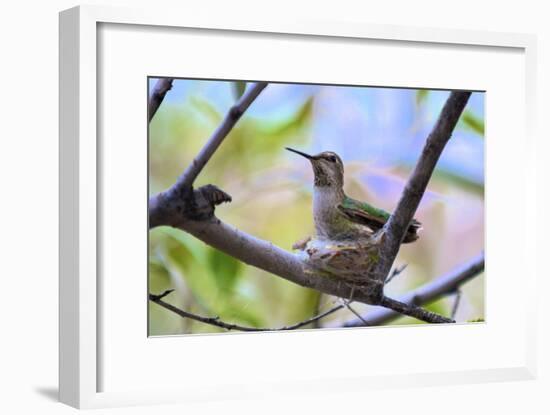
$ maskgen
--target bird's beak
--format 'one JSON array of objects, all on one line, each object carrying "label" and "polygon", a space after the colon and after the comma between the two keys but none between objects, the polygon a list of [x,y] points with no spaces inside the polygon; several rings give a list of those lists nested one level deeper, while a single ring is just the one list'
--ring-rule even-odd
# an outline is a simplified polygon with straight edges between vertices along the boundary
[{"label": "bird's beak", "polygon": [[302,152],[291,148],[286,147],[285,146],[286,150],[293,152],[302,156],[310,160],[316,160],[317,158],[308,154]]}]

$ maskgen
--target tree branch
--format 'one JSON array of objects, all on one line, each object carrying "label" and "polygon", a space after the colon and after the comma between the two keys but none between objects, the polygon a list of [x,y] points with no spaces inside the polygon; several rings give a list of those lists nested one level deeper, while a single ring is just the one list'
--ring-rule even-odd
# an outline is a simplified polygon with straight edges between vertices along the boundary
[{"label": "tree branch", "polygon": [[[249,265],[253,266],[288,280],[299,285],[317,290],[326,294],[348,299],[352,297],[354,301],[370,304],[371,295],[368,290],[358,289],[352,285],[333,276],[327,275],[320,275],[316,269],[310,267],[299,257],[278,247],[271,243],[257,238],[228,225],[216,218],[205,221],[194,221],[184,220],[175,226],[193,235],[207,244]],[[422,314],[417,312],[414,316],[430,323],[442,323],[440,316],[434,317],[433,313],[426,313]],[[388,306],[394,304],[388,301]],[[409,313],[416,312],[412,309]]]},{"label": "tree branch", "polygon": [[328,310],[313,317],[295,324],[278,328],[259,328],[239,325],[222,321],[217,317],[203,317],[178,308],[162,300],[166,296],[174,290],[168,290],[159,295],[149,294],[149,300],[170,311],[184,318],[187,318],[207,324],[229,330],[234,330],[248,332],[273,331],[285,331],[294,330],[300,328],[317,321],[345,307],[344,304],[337,305]]},{"label": "tree branch", "polygon": [[[429,303],[456,292],[459,287],[484,271],[485,261],[484,254],[482,253],[473,258],[467,263],[421,287],[399,298],[399,301],[406,304],[420,306]],[[374,326],[384,324],[397,318],[401,317],[402,313],[383,307],[377,307],[369,311],[368,314],[362,316],[363,320],[355,319],[349,321],[339,326],[344,327]]]},{"label": "tree branch", "polygon": [[148,122],[150,122],[153,117],[164,99],[167,92],[172,88],[173,78],[162,78],[157,81],[154,87],[150,98],[148,104]]},{"label": "tree branch", "polygon": [[[205,243],[245,263],[273,274],[304,287],[308,287],[333,296],[344,298],[351,298],[353,287],[345,282],[330,276],[320,276],[316,270],[311,268],[299,256],[282,249],[270,242],[255,237],[233,227],[216,218],[212,218],[209,220],[201,221],[182,220],[174,226],[191,234]],[[366,303],[369,297],[363,292],[358,290],[353,295],[354,300]]]},{"label": "tree branch", "polygon": [[[379,254],[380,259],[375,265],[370,273],[370,277],[383,282],[389,273],[406,232],[422,198],[437,162],[455,127],[469,99],[471,92],[459,91],[453,91],[447,100],[431,133],[428,137],[419,160],[403,191],[399,201],[397,207],[383,228],[383,236]],[[381,301],[383,297],[383,289],[379,294]]]}]

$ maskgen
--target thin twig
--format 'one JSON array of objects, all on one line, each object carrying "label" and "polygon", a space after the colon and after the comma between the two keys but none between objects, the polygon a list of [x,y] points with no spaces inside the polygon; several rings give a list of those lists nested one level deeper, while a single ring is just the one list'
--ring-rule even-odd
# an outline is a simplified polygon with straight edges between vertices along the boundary
[{"label": "thin twig", "polygon": [[462,291],[459,289],[457,289],[451,313],[451,318],[454,319],[456,319],[455,318],[459,305],[462,295]]},{"label": "thin twig", "polygon": [[158,301],[175,291],[174,289],[169,289],[158,295],[153,294],[149,294],[149,300],[153,301],[154,302]]},{"label": "thin twig", "polygon": [[353,308],[351,306],[349,301],[347,301],[346,300],[345,305],[350,312],[351,312],[359,319],[363,322],[365,326],[368,325],[368,324],[358,312]]},{"label": "thin twig", "polygon": [[149,99],[148,106],[148,121],[149,123],[157,111],[163,100],[167,92],[172,88],[173,78],[163,78],[158,80],[153,88],[152,93]]},{"label": "thin twig", "polygon": [[295,324],[290,326],[285,326],[279,329],[280,330],[293,330],[307,325],[314,322],[318,321],[327,316],[343,308],[342,305],[337,305],[328,310],[309,319]]},{"label": "thin twig", "polygon": [[[382,300],[380,305],[385,308],[393,310],[401,314],[413,317],[426,322],[433,323],[454,323],[455,321],[446,317],[437,314],[410,303],[406,303],[384,296]],[[365,319],[361,318],[362,323],[366,323]]]},{"label": "thin twig", "polygon": [[360,319],[363,320],[361,316],[355,309],[351,307],[351,303],[353,302],[356,286],[352,284],[350,295],[348,299],[341,299],[342,304],[351,312],[355,315]]},{"label": "thin twig", "polygon": [[[319,314],[323,304],[323,293],[317,292],[317,298],[315,306],[315,313],[316,315]],[[312,328],[320,328],[320,322],[321,321],[317,320],[312,323]]]},{"label": "thin twig", "polygon": [[[381,281],[385,281],[407,230],[422,198],[437,162],[455,127],[469,99],[471,92],[461,91],[453,91],[447,100],[434,127],[428,137],[420,157],[402,193],[396,209],[390,217],[384,227],[384,237],[381,244],[379,259],[370,273],[371,278]],[[382,290],[379,294],[381,300],[383,296]]]},{"label": "thin twig", "polygon": [[294,330],[300,328],[317,321],[345,307],[345,304],[339,304],[326,311],[311,318],[289,326],[285,326],[278,328],[262,328],[243,326],[237,324],[229,323],[220,320],[219,317],[208,317],[200,316],[178,308],[162,300],[162,299],[175,290],[168,290],[159,295],[149,294],[149,300],[182,317],[187,318],[207,324],[225,329],[230,331],[232,330],[248,332],[273,331],[283,331]]},{"label": "thin twig", "polygon": [[[403,296],[399,297],[399,301],[408,304],[413,304],[420,306],[435,301],[456,291],[461,286],[484,271],[485,261],[484,254],[482,253],[466,263],[444,275],[421,287]],[[403,315],[393,310],[381,307],[377,307],[369,310],[367,314],[362,316],[369,326],[374,325],[382,325],[395,319]],[[360,319],[353,319],[340,326],[347,327],[356,327],[365,325]]]},{"label": "thin twig", "polygon": [[408,264],[404,263],[401,267],[396,267],[388,277],[385,282],[385,284],[387,284],[392,281],[395,277],[399,275],[407,268]]}]

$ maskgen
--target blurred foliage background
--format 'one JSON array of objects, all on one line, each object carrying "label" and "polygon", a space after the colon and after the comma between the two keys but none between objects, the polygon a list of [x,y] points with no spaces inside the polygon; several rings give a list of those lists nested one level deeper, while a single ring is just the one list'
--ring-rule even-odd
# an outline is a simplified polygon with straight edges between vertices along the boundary
[{"label": "blurred foliage background", "polygon": [[[448,95],[449,91],[291,84],[270,84],[255,101],[226,139],[196,181],[196,186],[212,183],[232,195],[234,202],[217,207],[216,216],[240,229],[289,250],[294,242],[313,234],[311,165],[305,160],[283,149],[287,145],[313,154],[327,149],[337,152],[346,164],[345,189],[349,195],[390,211],[394,208],[407,178]],[[259,327],[278,327],[302,321],[333,306],[336,299],[302,287],[242,263],[208,246],[182,231],[161,226],[149,232],[149,292],[158,293],[171,288],[176,289],[166,300],[180,308],[204,316],[218,316],[226,322]],[[420,240],[402,247],[395,265],[409,264],[406,270],[387,286],[387,293],[397,297],[451,270],[484,249],[484,93],[474,93],[439,163],[416,215],[423,224]],[[230,107],[249,85],[244,82],[188,80],[176,80],[149,126],[149,190],[152,195],[171,186],[204,144]],[[222,329],[179,317],[149,301],[149,335],[218,332]],[[456,319],[462,321],[484,317],[484,278],[482,274],[464,285]],[[450,316],[454,298],[450,296],[427,306],[433,311]],[[332,325],[355,317],[347,310],[340,310],[320,322]],[[419,324],[418,320],[402,317],[390,324]],[[369,306],[354,303],[354,310],[368,313]],[[149,92],[158,79],[149,79]]]}]

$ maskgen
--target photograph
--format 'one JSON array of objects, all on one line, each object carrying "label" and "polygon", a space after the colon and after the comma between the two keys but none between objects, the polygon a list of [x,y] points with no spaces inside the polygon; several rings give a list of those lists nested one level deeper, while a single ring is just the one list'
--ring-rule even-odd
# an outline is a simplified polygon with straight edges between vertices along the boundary
[{"label": "photograph", "polygon": [[148,300],[147,335],[160,336],[325,329],[359,329],[364,327],[485,323],[485,92],[378,85],[346,85],[244,80],[172,78],[151,75],[147,80],[147,88],[148,182]]}]

